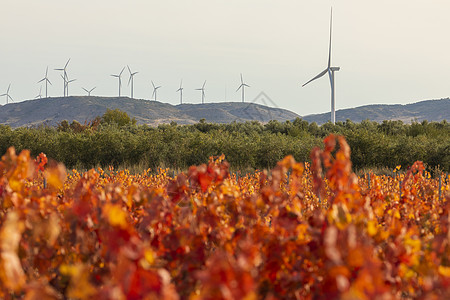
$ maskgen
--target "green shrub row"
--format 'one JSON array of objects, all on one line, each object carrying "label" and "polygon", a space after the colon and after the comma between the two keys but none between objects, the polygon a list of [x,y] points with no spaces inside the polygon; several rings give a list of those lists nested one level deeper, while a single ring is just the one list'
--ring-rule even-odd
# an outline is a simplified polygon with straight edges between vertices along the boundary
[{"label": "green shrub row", "polygon": [[345,136],[351,148],[354,168],[363,169],[382,167],[394,168],[399,164],[405,168],[417,160],[425,162],[429,167],[446,172],[450,172],[450,124],[446,122],[426,122],[405,124],[400,121],[386,121],[380,124],[366,121],[357,124],[350,121],[340,122],[335,125],[328,123],[321,126],[300,119],[284,122],[272,121],[266,124],[255,122],[223,124],[207,123],[203,120],[193,125],[179,125],[175,123],[153,127],[138,125],[132,120],[126,124],[98,119],[89,126],[82,126],[78,123],[61,122],[57,127],[20,128],[14,129],[0,124],[0,152],[4,153],[8,147],[13,146],[18,150],[29,149],[34,156],[44,151],[49,158],[62,162],[69,168],[78,167],[88,168],[96,166],[121,165],[133,166],[139,164],[146,168],[167,167],[175,169],[185,169],[191,165],[207,162],[209,157],[224,154],[233,168],[242,170],[271,168],[285,156],[291,154],[299,161],[309,161],[309,155],[312,147],[322,144],[323,138],[331,133],[340,134]]}]

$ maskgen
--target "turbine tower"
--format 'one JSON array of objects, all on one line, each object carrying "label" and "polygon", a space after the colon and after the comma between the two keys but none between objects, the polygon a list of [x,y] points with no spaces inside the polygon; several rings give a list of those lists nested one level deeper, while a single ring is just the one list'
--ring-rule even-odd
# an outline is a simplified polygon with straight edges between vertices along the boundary
[{"label": "turbine tower", "polygon": [[81,88],[88,93],[88,96],[91,96],[91,92],[97,88],[95,87],[89,90],[85,89],[87,88]]},{"label": "turbine tower", "polygon": [[153,82],[152,80],[151,82],[153,87],[153,91],[152,98],[155,100],[153,101],[157,101],[157,90],[163,86],[158,86],[156,87]]},{"label": "turbine tower", "polygon": [[48,67],[47,67],[45,75],[45,77],[39,81],[37,82],[40,83],[44,81],[45,81],[46,99],[48,96],[48,83],[52,84],[48,78]]},{"label": "turbine tower", "polygon": [[331,91],[331,121],[334,125],[335,123],[335,79],[334,72],[340,70],[340,67],[333,67],[331,66],[332,44],[332,9],[331,7],[330,28],[329,53],[328,60],[328,64],[326,69],[310,80],[301,86],[303,87],[309,83],[323,76],[327,73],[328,73],[330,81]]},{"label": "turbine tower", "polygon": [[202,91],[202,104],[204,104],[205,94],[205,90],[206,80],[205,80],[203,85],[202,88],[195,89],[201,91]]},{"label": "turbine tower", "polygon": [[8,100],[10,100],[14,102],[12,98],[9,94],[11,84],[9,84],[7,91],[5,94],[0,95],[0,97],[5,96],[6,98],[6,104],[8,104]]},{"label": "turbine tower", "polygon": [[242,73],[241,74],[241,84],[237,90],[235,91],[238,92],[240,88],[241,90],[242,88],[242,103],[246,102],[245,101],[245,95],[244,93],[245,87],[250,87],[250,86],[244,83]]},{"label": "turbine tower", "polygon": [[110,76],[117,78],[118,78],[119,88],[119,98],[121,95],[121,76],[125,68],[124,66],[123,68],[119,74],[115,75],[114,74]]},{"label": "turbine tower", "polygon": [[175,92],[180,92],[180,104],[184,103],[183,102],[182,99],[183,101],[183,92],[182,81],[181,79],[180,88]]},{"label": "turbine tower", "polygon": [[67,82],[68,80],[67,71],[67,67],[70,61],[70,58],[69,58],[64,67],[65,68],[54,69],[58,71],[63,71],[64,88],[64,97],[66,97]]},{"label": "turbine tower", "polygon": [[139,73],[137,72],[133,72],[135,73],[131,72],[131,71],[130,67],[127,65],[130,75],[129,82],[128,80],[128,84],[129,86],[131,81],[131,98],[133,98],[134,81],[134,76]]}]

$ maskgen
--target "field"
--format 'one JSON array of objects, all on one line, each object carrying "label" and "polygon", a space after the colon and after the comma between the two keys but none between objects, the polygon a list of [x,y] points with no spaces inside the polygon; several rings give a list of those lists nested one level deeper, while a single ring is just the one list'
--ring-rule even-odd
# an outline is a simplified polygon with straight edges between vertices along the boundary
[{"label": "field", "polygon": [[68,171],[62,164],[48,162],[44,154],[34,159],[26,149],[17,154],[11,147],[0,161],[0,299],[315,299],[450,299],[450,178],[444,174],[432,178],[421,162],[415,162],[407,171],[398,166],[394,177],[368,174],[358,178],[352,171],[349,147],[343,137],[331,135],[325,138],[323,148],[314,148],[311,153],[311,163],[298,163],[291,155],[284,158],[271,170],[237,177],[229,172],[229,165],[223,156],[212,158],[208,164],[190,167],[187,173],[173,177],[163,168],[154,173],[131,174],[127,171],[92,169],[87,172]]}]

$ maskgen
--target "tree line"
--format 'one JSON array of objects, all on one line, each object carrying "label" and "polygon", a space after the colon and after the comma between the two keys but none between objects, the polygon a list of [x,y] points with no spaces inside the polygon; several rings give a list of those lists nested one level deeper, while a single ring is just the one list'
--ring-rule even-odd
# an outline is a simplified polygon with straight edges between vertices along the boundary
[{"label": "tree line", "polygon": [[154,127],[139,125],[124,112],[117,110],[108,110],[104,115],[86,124],[64,121],[55,126],[24,127],[13,129],[6,125],[0,125],[0,152],[5,153],[8,147],[13,146],[18,150],[29,149],[33,156],[43,152],[51,159],[62,162],[68,167],[90,168],[97,166],[127,166],[140,165],[147,168],[165,167],[182,170],[208,161],[209,157],[223,154],[234,169],[249,170],[272,168],[277,162],[287,155],[293,155],[297,161],[309,161],[310,152],[313,147],[322,145],[323,138],[332,133],[345,136],[351,148],[354,169],[364,169],[385,167],[392,168],[401,165],[406,168],[419,159],[427,164],[430,169],[438,169],[446,172],[450,172],[450,125],[447,121],[437,122],[414,122],[408,125],[400,121],[385,121],[381,123],[366,121],[355,123],[349,120],[335,124],[327,123],[320,126],[298,118],[292,121],[281,122],[271,121],[265,124],[255,121],[251,122],[222,124],[208,123],[202,120],[192,125],[164,124]]}]

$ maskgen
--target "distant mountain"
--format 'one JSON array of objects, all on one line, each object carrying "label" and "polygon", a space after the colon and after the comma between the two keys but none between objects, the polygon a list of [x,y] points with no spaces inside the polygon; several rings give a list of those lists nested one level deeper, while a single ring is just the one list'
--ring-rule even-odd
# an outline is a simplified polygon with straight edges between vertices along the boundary
[{"label": "distant mountain", "polygon": [[119,109],[126,112],[137,120],[138,124],[157,125],[163,123],[177,122],[179,124],[193,124],[204,118],[207,122],[226,123],[237,121],[241,122],[254,120],[262,122],[267,122],[272,119],[282,121],[291,120],[300,116],[286,109],[273,108],[257,104],[236,102],[218,103],[173,105],[154,101],[133,99],[125,97],[70,96],[72,97],[46,98],[7,104],[0,107],[0,124],[6,124],[12,127],[35,126],[42,124],[54,125],[64,120],[71,122],[75,120],[81,123],[88,122],[98,116],[102,116],[108,109]]},{"label": "distant mountain", "polygon": [[[29,126],[36,126],[42,124],[54,125],[64,120],[71,122],[76,119],[79,123],[89,122],[98,116],[102,116],[107,109],[119,109],[126,112],[137,120],[138,124],[147,124],[153,126],[174,121],[180,124],[193,124],[204,118],[208,122],[221,123],[253,121],[266,122],[273,120],[285,121],[294,119],[301,116],[288,110],[256,104],[235,102],[173,105],[154,101],[134,99],[123,97],[70,96],[72,97],[46,98],[26,101],[0,106],[0,124],[6,124],[12,127]],[[344,121],[349,119],[356,123],[365,120],[380,122],[384,120],[401,120],[407,123],[424,120],[435,121],[450,120],[450,99],[423,101],[405,105],[370,105],[336,111],[336,121]],[[330,113],[302,116],[305,121],[321,124],[330,121]]]},{"label": "distant mountain", "polygon": [[[385,120],[400,120],[406,123],[411,123],[411,121],[416,121],[420,122],[424,120],[435,121],[450,120],[450,98],[445,99],[421,101],[421,102],[403,105],[369,105],[353,108],[340,110],[336,111],[336,121],[346,121],[348,118],[354,122],[359,122],[366,120],[381,122]],[[330,119],[330,113],[323,113],[321,114],[317,114],[305,116],[301,119],[311,122],[315,122],[320,125],[329,121]]]}]

